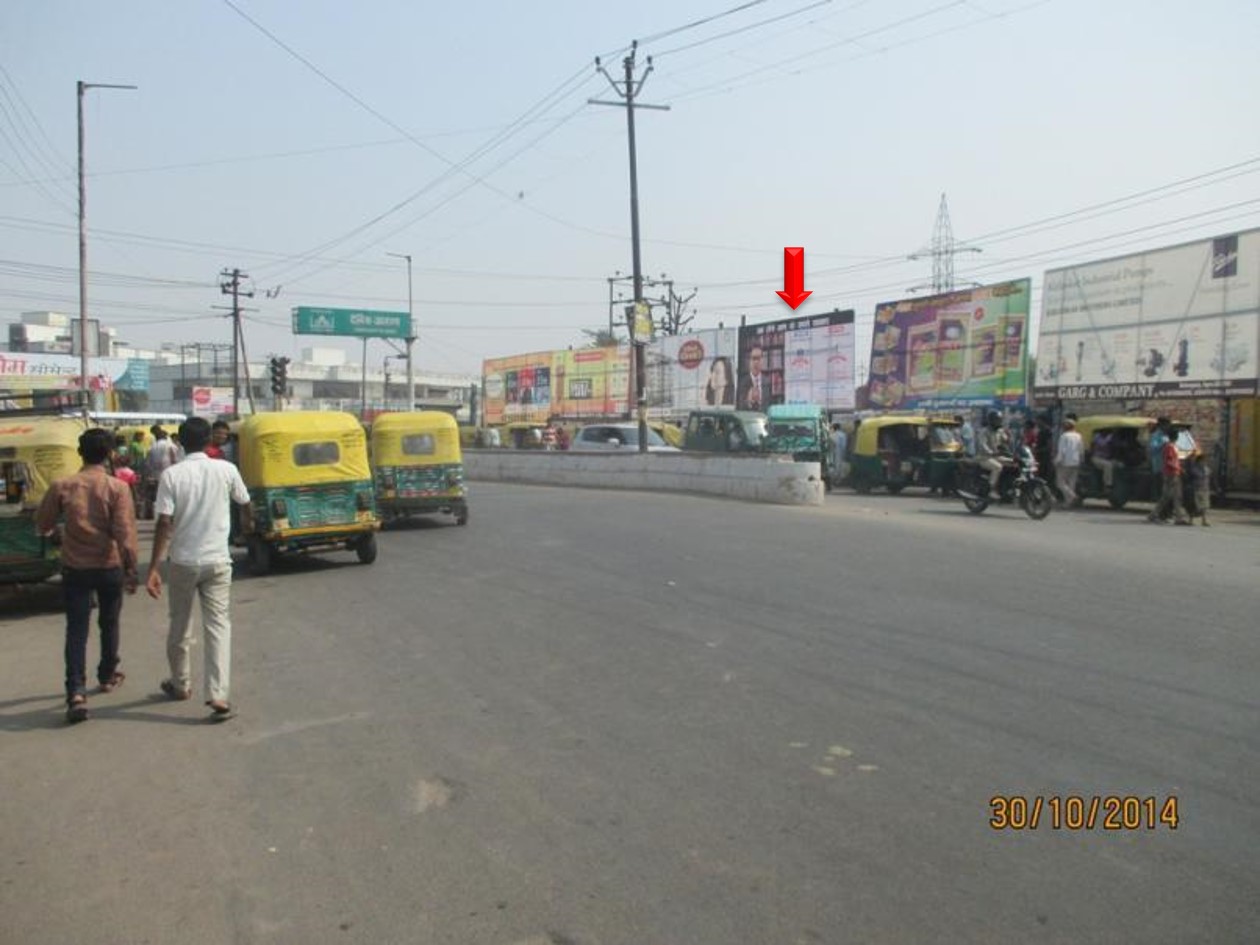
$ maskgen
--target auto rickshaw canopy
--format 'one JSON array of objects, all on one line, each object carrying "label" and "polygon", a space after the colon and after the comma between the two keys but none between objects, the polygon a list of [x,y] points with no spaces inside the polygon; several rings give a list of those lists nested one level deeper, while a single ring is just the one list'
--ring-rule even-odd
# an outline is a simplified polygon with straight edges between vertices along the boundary
[{"label": "auto rickshaw canopy", "polygon": [[348,413],[332,411],[259,412],[248,417],[241,423],[239,437],[241,474],[247,486],[274,487],[370,480],[366,435],[357,418]]},{"label": "auto rickshaw canopy", "polygon": [[458,424],[454,417],[442,410],[378,414],[374,419],[371,434],[371,459],[374,466],[407,466],[462,462],[462,457]]},{"label": "auto rickshaw canopy", "polygon": [[928,428],[936,424],[958,426],[952,421],[934,421],[925,416],[907,415],[885,415],[865,418],[857,428],[853,449],[856,454],[874,456],[879,450],[879,432],[896,427],[903,426]]},{"label": "auto rickshaw canopy", "polygon": [[78,439],[87,428],[80,418],[37,418],[5,421],[0,419],[0,462],[20,462],[27,471],[27,486],[22,505],[27,508],[37,507],[53,481],[72,475],[82,467],[82,460],[78,453]]},{"label": "auto rickshaw canopy", "polygon": [[1122,430],[1137,430],[1142,431],[1153,429],[1156,424],[1156,418],[1130,415],[1098,415],[1076,419],[1075,426],[1077,431],[1088,445],[1094,433],[1101,429]]}]

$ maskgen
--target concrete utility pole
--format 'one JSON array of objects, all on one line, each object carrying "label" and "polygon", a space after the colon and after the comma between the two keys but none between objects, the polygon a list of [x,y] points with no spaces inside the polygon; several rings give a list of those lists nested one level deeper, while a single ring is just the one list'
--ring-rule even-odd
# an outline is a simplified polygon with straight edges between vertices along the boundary
[{"label": "concrete utility pole", "polygon": [[84,94],[87,89],[102,88],[134,90],[138,86],[97,83],[87,83],[81,80],[76,83],[77,100],[78,178],[78,240],[79,262],[79,336],[81,376],[80,387],[83,392],[85,420],[91,407],[90,389],[88,373],[87,282],[86,247],[85,137],[83,106]]},{"label": "concrete utility pole", "polygon": [[624,78],[621,84],[614,80],[596,57],[595,63],[597,70],[604,75],[621,101],[617,102],[593,99],[587,100],[592,104],[622,106],[626,109],[628,137],[631,213],[631,227],[634,297],[634,302],[628,313],[628,317],[634,362],[633,371],[639,431],[639,452],[647,452],[647,435],[645,389],[646,376],[644,351],[648,338],[639,339],[639,318],[647,306],[643,299],[643,280],[641,263],[634,109],[639,108],[669,110],[669,106],[649,105],[635,101],[653,67],[651,57],[647,57],[647,68],[636,83],[634,76],[637,41],[631,43],[629,54],[623,60]]},{"label": "concrete utility pole", "polygon": [[[254,295],[253,291],[242,291],[240,286],[241,280],[250,278],[238,269],[221,271],[221,292],[232,296],[233,341],[232,356],[233,402],[233,416],[239,418],[239,384],[240,362],[239,353],[243,351],[243,339],[241,323],[241,308],[239,303],[240,295],[251,299]],[[252,400],[252,389],[249,393]]]}]

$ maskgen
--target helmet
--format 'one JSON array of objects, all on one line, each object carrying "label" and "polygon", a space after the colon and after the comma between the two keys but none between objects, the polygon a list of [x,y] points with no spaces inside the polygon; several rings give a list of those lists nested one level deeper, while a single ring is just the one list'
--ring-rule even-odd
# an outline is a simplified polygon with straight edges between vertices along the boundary
[{"label": "helmet", "polygon": [[995,410],[990,410],[986,415],[986,422],[989,427],[994,428],[999,428],[1002,424],[1002,418],[1000,413]]}]

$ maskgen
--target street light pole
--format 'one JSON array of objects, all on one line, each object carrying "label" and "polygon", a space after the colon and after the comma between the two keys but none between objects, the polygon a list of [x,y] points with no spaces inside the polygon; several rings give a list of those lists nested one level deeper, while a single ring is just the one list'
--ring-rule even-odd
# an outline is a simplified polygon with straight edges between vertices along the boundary
[{"label": "street light pole", "polygon": [[90,388],[88,376],[86,230],[85,147],[83,103],[85,90],[92,88],[105,88],[134,90],[138,86],[95,83],[87,83],[81,80],[76,82],[77,102],[78,174],[78,238],[79,260],[79,300],[80,386],[83,395],[85,420],[90,407]]},{"label": "street light pole", "polygon": [[416,336],[414,324],[412,288],[412,256],[408,254],[393,253],[389,251],[388,256],[407,260],[408,286],[408,336],[406,340],[406,366],[407,401],[406,412],[414,411],[414,376],[413,347]]}]

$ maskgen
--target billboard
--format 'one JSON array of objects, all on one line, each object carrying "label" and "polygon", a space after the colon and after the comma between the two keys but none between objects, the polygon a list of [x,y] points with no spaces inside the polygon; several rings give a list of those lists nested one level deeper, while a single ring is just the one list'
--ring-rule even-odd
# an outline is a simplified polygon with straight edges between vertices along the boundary
[{"label": "billboard", "polygon": [[[56,354],[0,352],[0,390],[16,393],[74,389],[80,387],[81,359],[77,356]],[[89,357],[88,362],[89,388],[94,391],[125,390],[146,392],[149,388],[149,363],[144,360]]]},{"label": "billboard", "polygon": [[485,387],[485,416],[488,423],[501,423],[521,420],[544,422],[551,416],[551,372],[553,352],[547,351],[486,360],[483,365],[483,379]]},{"label": "billboard", "polygon": [[516,421],[544,422],[553,417],[569,419],[599,418],[625,414],[628,409],[629,347],[623,346],[537,352],[483,361],[484,409],[486,424],[497,424]]},{"label": "billboard", "polygon": [[1025,399],[1031,280],[1023,279],[927,297],[878,304],[876,308],[869,379],[870,403],[880,408],[917,410],[1021,405]]},{"label": "billboard", "polygon": [[227,387],[193,386],[191,392],[192,415],[210,419],[214,419],[223,415],[233,415],[235,407],[233,388]]},{"label": "billboard", "polygon": [[854,361],[855,355],[855,318],[853,310],[837,311],[823,315],[792,318],[754,325],[740,326],[738,338],[739,349],[736,408],[763,411],[772,404],[818,404],[830,410],[852,410],[855,405]]},{"label": "billboard", "polygon": [[1260,230],[1252,230],[1046,272],[1034,392],[1038,398],[1087,399],[1141,399],[1159,397],[1256,396],[1260,343]]},{"label": "billboard", "polygon": [[655,416],[677,416],[693,409],[709,407],[735,409],[736,368],[738,361],[738,330],[733,328],[704,330],[677,336],[663,336],[645,347],[647,398],[649,412]]},{"label": "billboard", "polygon": [[561,350],[554,353],[553,362],[554,391],[555,400],[553,414],[563,419],[604,418],[623,415],[629,410],[629,345],[605,347]]}]

